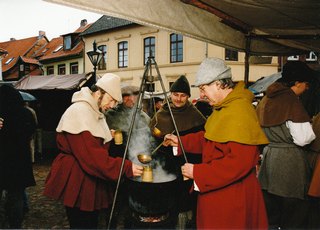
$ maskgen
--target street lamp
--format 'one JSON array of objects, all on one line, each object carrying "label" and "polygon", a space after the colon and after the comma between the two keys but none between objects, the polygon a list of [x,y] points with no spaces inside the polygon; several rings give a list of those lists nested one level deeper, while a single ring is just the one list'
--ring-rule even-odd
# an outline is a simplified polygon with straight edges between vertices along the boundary
[{"label": "street lamp", "polygon": [[97,51],[97,45],[95,41],[93,43],[93,50],[87,52],[87,56],[88,56],[94,68],[93,76],[94,82],[95,83],[97,79],[96,78],[96,72],[97,66],[100,61],[102,57],[102,53]]}]

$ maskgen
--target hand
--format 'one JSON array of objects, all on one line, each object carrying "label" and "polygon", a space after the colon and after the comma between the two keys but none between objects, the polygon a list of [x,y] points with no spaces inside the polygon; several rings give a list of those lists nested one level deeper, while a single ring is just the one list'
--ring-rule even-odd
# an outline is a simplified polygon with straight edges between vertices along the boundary
[{"label": "hand", "polygon": [[166,136],[165,134],[163,145],[166,146],[170,146],[168,145],[176,147],[178,146],[178,140],[177,136],[176,136],[172,134],[167,134]]},{"label": "hand", "polygon": [[181,167],[182,175],[191,179],[193,179],[193,169],[194,165],[189,163],[186,163]]},{"label": "hand", "polygon": [[137,177],[142,175],[143,171],[143,167],[139,165],[132,163],[132,168],[133,176]]}]

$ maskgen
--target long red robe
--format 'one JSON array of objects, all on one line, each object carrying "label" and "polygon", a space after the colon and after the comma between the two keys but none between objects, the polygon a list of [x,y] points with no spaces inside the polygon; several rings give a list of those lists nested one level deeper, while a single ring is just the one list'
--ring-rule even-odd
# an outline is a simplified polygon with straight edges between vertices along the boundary
[{"label": "long red robe", "polygon": [[[210,141],[204,138],[204,132],[202,131],[197,133],[191,134],[181,137],[182,143],[186,152],[198,153],[202,153],[202,164],[195,164],[193,169],[194,181],[201,191],[198,197],[197,216],[197,229],[268,229],[268,223],[264,202],[260,186],[256,177],[255,168],[258,162],[258,151],[257,146],[251,145],[246,145],[233,142],[221,143]],[[180,147],[179,152],[181,153]]]},{"label": "long red robe", "polygon": [[[116,181],[119,175],[122,159],[110,157],[108,151],[109,143],[103,144],[103,139],[92,136],[90,132],[86,131],[75,135],[64,132],[57,134],[57,143],[58,147],[61,152],[56,158],[53,163],[49,174],[46,180],[44,195],[54,199],[62,199],[64,205],[70,207],[78,207],[84,211],[90,211],[103,209],[108,207],[112,201],[113,197],[113,188],[112,181]],[[124,165],[123,172],[128,177],[132,177],[132,163],[126,160]]]}]

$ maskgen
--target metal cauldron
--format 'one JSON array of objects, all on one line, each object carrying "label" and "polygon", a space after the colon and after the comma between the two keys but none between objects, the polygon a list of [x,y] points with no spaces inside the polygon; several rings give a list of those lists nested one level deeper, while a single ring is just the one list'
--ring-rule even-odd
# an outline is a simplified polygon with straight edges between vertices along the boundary
[{"label": "metal cauldron", "polygon": [[131,209],[139,213],[144,214],[156,215],[165,213],[170,212],[177,207],[176,200],[177,202],[177,179],[170,181],[155,183],[146,182],[142,182],[131,179],[127,179],[127,184],[129,199],[129,205]]}]

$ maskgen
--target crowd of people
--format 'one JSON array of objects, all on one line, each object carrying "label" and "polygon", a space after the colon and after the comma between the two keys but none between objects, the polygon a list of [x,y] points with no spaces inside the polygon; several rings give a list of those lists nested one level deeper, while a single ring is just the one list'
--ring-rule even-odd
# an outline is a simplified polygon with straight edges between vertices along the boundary
[{"label": "crowd of people", "polygon": [[[91,88],[84,87],[73,95],[71,105],[62,116],[56,129],[59,153],[52,164],[43,193],[46,196],[63,202],[70,227],[77,229],[98,229],[99,214],[103,211],[110,214],[117,180],[121,177],[134,179],[143,176],[144,166],[137,158],[140,152],[150,152],[157,146],[161,146],[152,156],[152,161],[159,161],[164,170],[176,176],[177,182],[172,195],[175,196],[174,222],[170,228],[177,229],[297,229],[316,228],[320,226],[309,226],[309,216],[315,211],[311,207],[319,204],[320,192],[320,156],[320,114],[311,119],[299,98],[307,90],[314,80],[314,71],[301,61],[290,61],[283,66],[282,77],[268,87],[263,98],[256,107],[252,104],[254,96],[241,80],[238,84],[232,80],[231,70],[224,61],[218,58],[207,58],[201,63],[195,78],[195,86],[199,88],[202,109],[190,102],[191,90],[189,80],[183,74],[171,85],[169,98],[161,99],[158,107],[154,107],[151,117],[139,105],[139,87],[128,85],[121,87],[120,77],[114,74],[108,73],[101,77]],[[23,101],[19,92],[12,87],[3,85],[0,89],[0,187],[5,197],[6,216],[1,217],[1,228],[21,228],[23,217],[23,196],[26,187],[35,185],[32,169],[32,157],[30,143],[36,127],[36,122],[31,112],[23,106]],[[112,228],[130,228],[130,208],[125,184],[127,180],[122,180],[120,186],[118,201],[113,214]],[[123,136],[123,143],[115,142],[115,134],[120,131]]]}]

